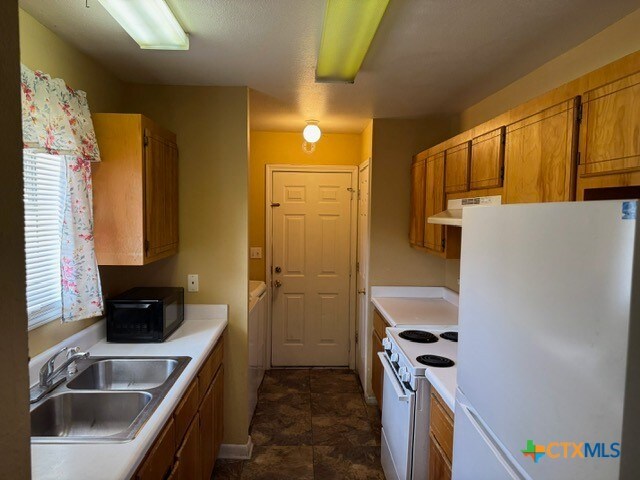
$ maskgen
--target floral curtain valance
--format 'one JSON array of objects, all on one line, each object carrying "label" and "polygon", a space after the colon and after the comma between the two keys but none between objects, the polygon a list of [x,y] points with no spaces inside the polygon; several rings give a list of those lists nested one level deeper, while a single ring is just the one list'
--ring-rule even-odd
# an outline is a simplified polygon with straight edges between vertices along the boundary
[{"label": "floral curtain valance", "polygon": [[61,232],[60,259],[61,300],[62,306],[61,317],[63,322],[75,321],[103,314],[102,292],[94,246],[91,163],[101,160],[85,92],[70,89],[62,79],[54,79],[39,71],[34,72],[22,65],[21,73],[23,148],[61,156],[65,167],[65,196]]},{"label": "floral curtain valance", "polygon": [[62,79],[54,79],[40,71],[33,71],[22,65],[21,70],[22,116],[23,138],[25,148],[42,149],[50,153],[76,156],[92,162],[100,161],[99,151],[86,97],[85,92],[69,88]]}]

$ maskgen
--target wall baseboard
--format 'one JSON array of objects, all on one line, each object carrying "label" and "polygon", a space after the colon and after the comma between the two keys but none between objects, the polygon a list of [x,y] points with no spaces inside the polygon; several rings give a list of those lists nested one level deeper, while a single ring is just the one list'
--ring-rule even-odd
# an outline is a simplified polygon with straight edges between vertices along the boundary
[{"label": "wall baseboard", "polygon": [[369,405],[377,405],[378,403],[376,399],[375,395],[365,395],[365,402]]},{"label": "wall baseboard", "polygon": [[253,444],[250,436],[249,436],[246,444],[222,444],[220,447],[218,458],[225,459],[229,459],[246,460],[251,459],[253,447]]}]

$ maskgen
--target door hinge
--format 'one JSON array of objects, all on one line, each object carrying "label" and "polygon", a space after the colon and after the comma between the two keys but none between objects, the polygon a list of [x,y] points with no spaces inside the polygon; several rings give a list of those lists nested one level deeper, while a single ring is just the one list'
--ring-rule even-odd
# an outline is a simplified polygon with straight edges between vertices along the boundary
[{"label": "door hinge", "polygon": [[359,272],[360,270],[360,263],[358,262],[356,262],[356,272]]},{"label": "door hinge", "polygon": [[500,171],[500,177],[501,181],[504,181],[505,173],[505,169],[504,165],[502,165]]},{"label": "door hinge", "polygon": [[445,250],[446,242],[445,238],[444,240],[443,238],[441,242],[442,248],[444,250]]},{"label": "door hinge", "polygon": [[145,240],[144,243],[145,253],[149,254],[148,253],[150,248],[150,244],[149,240]]},{"label": "door hinge", "polygon": [[580,164],[581,156],[581,154],[579,150],[576,154],[576,163],[579,167]]},{"label": "door hinge", "polygon": [[146,148],[149,144],[149,140],[148,136],[145,135],[143,138],[143,143]]},{"label": "door hinge", "polygon": [[578,124],[580,124],[582,120],[583,116],[583,106],[581,102],[577,107],[577,111],[576,118]]},{"label": "door hinge", "polygon": [[355,334],[355,343],[358,344],[359,342],[359,334],[357,331]]}]

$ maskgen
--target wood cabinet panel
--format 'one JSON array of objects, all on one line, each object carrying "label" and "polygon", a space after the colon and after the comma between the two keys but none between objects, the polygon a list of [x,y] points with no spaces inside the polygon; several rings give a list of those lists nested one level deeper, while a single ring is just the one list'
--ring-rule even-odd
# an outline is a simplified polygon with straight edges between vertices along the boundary
[{"label": "wood cabinet panel", "polygon": [[505,196],[504,203],[524,203],[569,201],[575,199],[575,174],[577,147],[577,129],[579,97],[576,97],[507,126],[506,130],[505,151]]},{"label": "wood cabinet panel", "polygon": [[198,388],[198,379],[196,378],[186,392],[174,413],[174,418],[176,425],[176,447],[179,447],[194,417],[197,413],[199,403]]},{"label": "wood cabinet panel", "polygon": [[166,254],[177,250],[178,240],[178,153],[176,143],[151,129],[147,128],[145,132],[145,215],[146,243],[145,254],[148,261],[163,258]]},{"label": "wood cabinet panel", "polygon": [[453,433],[454,425],[453,420],[445,406],[441,402],[436,395],[432,393],[431,397],[430,424],[431,431],[436,438],[446,457],[451,464],[453,455]]},{"label": "wood cabinet panel", "polygon": [[196,414],[188,429],[183,442],[176,454],[176,464],[180,464],[179,470],[176,474],[176,479],[183,480],[199,479],[202,475],[201,471],[202,463],[201,459],[199,415]]},{"label": "wood cabinet panel", "polygon": [[220,448],[222,444],[224,432],[224,366],[221,366],[212,383],[213,405],[213,439],[214,461],[218,456]]},{"label": "wood cabinet panel", "polygon": [[223,347],[223,343],[221,340],[216,346],[205,362],[198,375],[199,391],[199,398],[202,399],[207,391],[218,369],[222,364],[224,352]]},{"label": "wood cabinet panel", "polygon": [[201,448],[202,480],[209,480],[215,463],[214,436],[213,384],[209,388],[205,394],[199,409],[200,429],[200,444]]},{"label": "wood cabinet panel", "polygon": [[438,443],[432,431],[429,436],[429,480],[450,480],[452,476],[451,465],[447,459],[442,449]]},{"label": "wood cabinet panel", "polygon": [[390,326],[386,320],[382,316],[377,309],[374,309],[374,313],[373,322],[374,330],[377,334],[380,339],[384,338],[386,335],[386,328]]},{"label": "wood cabinet panel", "polygon": [[384,373],[383,367],[377,354],[383,351],[383,347],[380,339],[375,331],[372,333],[372,355],[371,359],[372,363],[372,389],[378,403],[379,408],[382,409],[382,392]]},{"label": "wood cabinet panel", "polygon": [[503,126],[471,139],[471,146],[470,169],[470,189],[474,190],[501,187],[503,183],[504,163],[505,127]]},{"label": "wood cabinet panel", "polygon": [[177,253],[178,247],[178,154],[175,135],[140,114],[94,114],[92,117],[101,154],[101,162],[92,165],[94,217],[94,240],[98,265],[143,265]]},{"label": "wood cabinet panel", "polygon": [[471,148],[471,142],[466,142],[460,145],[455,146],[445,151],[445,193],[451,193],[464,192],[469,190],[469,175]]},{"label": "wood cabinet panel", "polygon": [[168,476],[172,468],[174,462],[175,444],[175,424],[173,419],[170,419],[156,441],[153,447],[139,471],[136,477],[140,480],[161,480]]},{"label": "wood cabinet panel", "polygon": [[410,231],[409,236],[410,244],[416,246],[424,246],[424,237],[425,217],[424,213],[425,201],[425,160],[414,162],[411,167],[411,196],[410,203],[411,207],[410,218]]},{"label": "wood cabinet panel", "polygon": [[426,222],[426,218],[441,212],[445,209],[444,175],[445,157],[444,151],[426,158],[425,205],[425,237],[424,246],[429,250],[436,252],[444,252],[444,227],[440,225],[436,225]]},{"label": "wood cabinet panel", "polygon": [[582,121],[580,135],[580,174],[585,176],[634,171],[640,170],[640,72],[638,72],[584,93],[582,100]]}]

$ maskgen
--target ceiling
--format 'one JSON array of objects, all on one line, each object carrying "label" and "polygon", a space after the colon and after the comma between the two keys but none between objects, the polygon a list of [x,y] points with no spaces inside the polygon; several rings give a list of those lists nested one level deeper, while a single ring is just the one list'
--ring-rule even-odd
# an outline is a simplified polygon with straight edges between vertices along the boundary
[{"label": "ceiling", "polygon": [[20,0],[20,6],[60,36],[103,64],[123,81],[180,85],[245,85],[251,88],[251,129],[298,131],[308,118],[318,119],[324,131],[361,132],[369,118],[408,118],[460,111],[585,40],[637,8],[637,0],[392,0],[358,76],[354,84],[315,84],[314,74],[325,5],[324,0],[166,0],[190,36],[190,50],[186,52],[141,50],[96,0],[73,0]]}]

